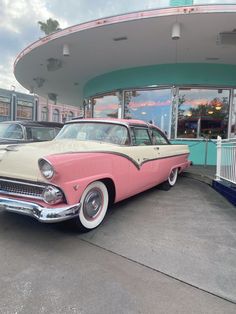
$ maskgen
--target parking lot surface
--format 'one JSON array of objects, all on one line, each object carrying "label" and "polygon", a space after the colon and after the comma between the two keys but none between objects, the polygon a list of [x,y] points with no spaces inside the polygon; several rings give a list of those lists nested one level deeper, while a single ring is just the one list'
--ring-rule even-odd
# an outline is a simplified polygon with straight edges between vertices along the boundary
[{"label": "parking lot surface", "polygon": [[105,221],[98,229],[86,234],[80,234],[70,230],[64,225],[44,225],[30,218],[0,211],[0,296],[0,313],[90,313],[236,313],[236,208],[228,202],[208,185],[190,178],[180,177],[175,187],[168,191],[155,188],[118,204],[110,210]]}]

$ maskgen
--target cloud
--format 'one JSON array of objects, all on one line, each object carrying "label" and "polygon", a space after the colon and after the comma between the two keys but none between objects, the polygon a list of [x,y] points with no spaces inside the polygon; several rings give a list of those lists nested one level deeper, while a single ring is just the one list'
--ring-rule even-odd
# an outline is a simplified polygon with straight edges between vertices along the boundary
[{"label": "cloud", "polygon": [[[1,71],[0,78],[0,87],[3,88],[9,89],[11,85],[15,85],[21,91],[26,91],[15,79],[13,72],[13,67],[14,61],[18,53],[31,43],[39,38],[42,34],[39,28],[38,21],[46,21],[49,17],[57,19],[56,15],[48,10],[46,4],[46,0],[0,0],[0,40],[1,44],[0,57],[0,67]],[[60,25],[68,26],[67,22],[62,19]]]},{"label": "cloud", "polygon": [[67,20],[70,25],[82,23],[87,21],[96,19],[108,16],[116,15],[134,11],[143,10],[160,7],[164,7],[169,6],[169,0],[149,0],[144,1],[136,0],[129,1],[125,0],[116,1],[110,0],[77,0],[79,1],[72,0],[62,1],[58,6],[58,0],[51,0],[46,3],[48,10],[52,11],[58,16],[60,16]]}]

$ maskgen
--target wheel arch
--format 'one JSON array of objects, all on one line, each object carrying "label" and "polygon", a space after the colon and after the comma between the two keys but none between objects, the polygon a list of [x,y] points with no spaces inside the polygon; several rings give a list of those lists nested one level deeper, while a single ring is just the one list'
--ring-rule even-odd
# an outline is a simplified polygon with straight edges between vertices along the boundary
[{"label": "wheel arch", "polygon": [[104,178],[99,180],[100,181],[104,183],[108,191],[109,199],[109,205],[110,207],[113,203],[114,205],[116,194],[116,190],[114,182],[111,178]]}]

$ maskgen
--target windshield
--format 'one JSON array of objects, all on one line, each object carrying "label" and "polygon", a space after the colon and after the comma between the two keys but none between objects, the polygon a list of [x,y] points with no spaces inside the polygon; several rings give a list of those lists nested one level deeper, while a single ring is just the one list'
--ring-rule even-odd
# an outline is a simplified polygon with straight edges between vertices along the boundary
[{"label": "windshield", "polygon": [[23,131],[20,125],[16,124],[9,124],[5,123],[1,124],[0,122],[0,138],[5,139],[23,139]]},{"label": "windshield", "polygon": [[80,123],[66,124],[57,136],[56,139],[74,139],[82,141],[98,141],[111,143],[121,145],[129,145],[130,141],[129,140],[128,131],[127,127],[121,125],[109,123],[91,122],[78,122]]}]

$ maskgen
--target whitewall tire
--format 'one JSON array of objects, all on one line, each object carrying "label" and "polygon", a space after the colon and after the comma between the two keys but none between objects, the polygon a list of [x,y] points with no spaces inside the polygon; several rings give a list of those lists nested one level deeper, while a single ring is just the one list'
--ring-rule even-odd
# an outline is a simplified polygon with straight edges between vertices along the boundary
[{"label": "whitewall tire", "polygon": [[168,183],[170,187],[173,187],[175,184],[177,180],[178,174],[178,168],[175,168],[174,170],[173,168],[168,178]]},{"label": "whitewall tire", "polygon": [[109,198],[108,191],[106,186],[103,182],[99,181],[95,181],[88,186],[83,193],[80,201],[81,205],[80,211],[79,215],[77,219],[77,226],[80,230],[85,231],[89,231],[99,226],[103,220],[106,214],[108,206]]}]

